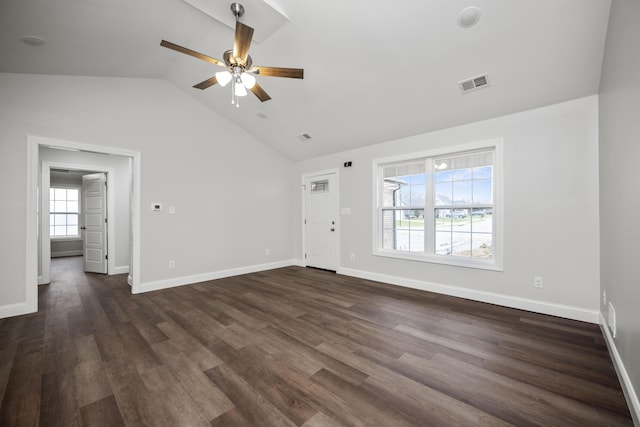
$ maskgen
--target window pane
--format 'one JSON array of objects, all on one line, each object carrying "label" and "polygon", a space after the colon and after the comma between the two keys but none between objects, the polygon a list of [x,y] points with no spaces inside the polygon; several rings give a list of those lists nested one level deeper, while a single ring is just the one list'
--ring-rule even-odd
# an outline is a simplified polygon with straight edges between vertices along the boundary
[{"label": "window pane", "polygon": [[67,215],[67,225],[78,225],[78,215],[76,214],[71,214]]},{"label": "window pane", "polygon": [[471,234],[467,233],[453,232],[451,234],[451,238],[452,256],[471,257]]},{"label": "window pane", "polygon": [[396,250],[405,251],[409,251],[409,231],[407,230],[396,230],[396,237],[395,248]]},{"label": "window pane", "polygon": [[493,204],[493,198],[492,185],[493,181],[488,179],[482,179],[473,181],[473,202],[476,204]]},{"label": "window pane", "polygon": [[54,200],[55,190],[54,188],[50,188],[50,194],[49,198],[50,200]]},{"label": "window pane", "polygon": [[453,200],[453,187],[451,182],[447,182],[443,183],[435,183],[435,205],[451,205]]},{"label": "window pane", "polygon": [[62,214],[55,214],[54,217],[54,225],[59,226],[66,226],[67,224],[66,220],[67,216],[68,215]]},{"label": "window pane", "polygon": [[482,167],[477,167],[473,169],[473,178],[476,179],[489,179],[493,178],[493,167],[491,166],[484,166]]},{"label": "window pane", "polygon": [[492,234],[486,233],[472,233],[472,257],[477,258],[489,259],[493,257],[492,248]]},{"label": "window pane", "polygon": [[[410,186],[410,200],[409,202],[411,206],[424,206],[425,202],[425,182],[418,184]],[[422,177],[426,177],[423,174]],[[414,177],[418,179],[418,176]],[[420,180],[416,179],[418,181]]]},{"label": "window pane", "polygon": [[62,188],[55,188],[54,200],[58,201],[62,200],[66,200],[66,189]]},{"label": "window pane", "polygon": [[329,186],[328,180],[324,180],[320,181],[313,181],[311,184],[311,189],[310,189],[312,193],[321,192],[325,192],[329,191],[328,184]]},{"label": "window pane", "polygon": [[400,187],[400,186],[395,179],[385,179],[383,186],[383,207],[391,207],[396,206],[396,202],[397,198],[396,196],[396,192]]},{"label": "window pane", "polygon": [[451,232],[444,232],[438,231],[435,235],[435,253],[439,255],[451,255]]},{"label": "window pane", "polygon": [[67,189],[67,200],[74,201],[78,201],[79,199],[79,190],[77,189]]},{"label": "window pane", "polygon": [[67,204],[67,212],[78,212],[78,202],[76,201],[68,201]]},{"label": "window pane", "polygon": [[419,229],[413,229],[409,231],[409,250],[412,252],[424,252],[424,231]]},{"label": "window pane", "polygon": [[62,225],[62,226],[57,225],[55,226],[54,227],[54,231],[53,235],[58,236],[65,236],[66,234],[66,226]]},{"label": "window pane", "polygon": [[50,201],[49,211],[51,212],[55,212],[55,203],[54,201]]},{"label": "window pane", "polygon": [[[435,181],[438,182],[448,182],[452,181],[452,172],[449,170],[444,170],[442,171],[438,171],[435,174]],[[438,166],[437,165],[435,166],[436,170],[438,170]]]},{"label": "window pane", "polygon": [[453,182],[453,205],[468,205],[472,203],[472,185],[471,181],[464,181],[460,182]]},{"label": "window pane", "polygon": [[65,212],[66,210],[66,202],[64,201],[55,201],[54,204],[54,210],[53,208],[52,212]]},{"label": "window pane", "polygon": [[448,209],[436,209],[434,217],[435,217],[435,231],[451,231],[452,226],[451,211]]},{"label": "window pane", "polygon": [[72,226],[68,226],[67,229],[67,235],[70,236],[77,236],[78,234],[78,226],[76,225]]},{"label": "window pane", "polygon": [[459,169],[453,170],[452,178],[455,181],[469,180],[472,179],[472,169],[470,168],[465,168],[463,169]]},{"label": "window pane", "polygon": [[384,229],[383,232],[383,237],[382,248],[385,249],[394,249],[394,230],[392,229]]}]

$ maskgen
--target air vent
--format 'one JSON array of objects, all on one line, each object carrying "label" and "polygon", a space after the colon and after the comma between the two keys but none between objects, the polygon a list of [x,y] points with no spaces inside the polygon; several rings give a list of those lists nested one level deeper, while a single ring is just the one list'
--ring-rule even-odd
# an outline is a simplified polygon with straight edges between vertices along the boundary
[{"label": "air vent", "polygon": [[489,86],[486,72],[485,74],[478,76],[465,80],[458,82],[458,84],[461,89],[463,93],[465,93],[479,89],[483,87]]},{"label": "air vent", "polygon": [[304,134],[298,135],[298,139],[299,139],[304,142],[308,141],[308,140],[312,139],[312,137],[311,135],[307,133],[302,133]]}]

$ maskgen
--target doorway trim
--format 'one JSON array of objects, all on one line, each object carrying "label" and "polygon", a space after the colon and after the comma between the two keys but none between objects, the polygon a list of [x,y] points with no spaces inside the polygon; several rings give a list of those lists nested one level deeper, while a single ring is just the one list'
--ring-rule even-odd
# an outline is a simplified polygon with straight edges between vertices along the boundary
[{"label": "doorway trim", "polygon": [[89,172],[106,173],[107,177],[107,215],[112,218],[107,222],[107,254],[113,255],[107,258],[107,274],[116,274],[115,263],[115,257],[113,253],[115,246],[115,221],[112,219],[115,211],[115,187],[114,183],[115,169],[109,167],[46,161],[42,161],[41,194],[40,204],[42,212],[40,216],[41,232],[41,246],[40,257],[42,265],[42,270],[41,274],[38,278],[38,285],[50,283],[51,243],[49,221],[49,194],[51,169],[57,169],[80,170]]},{"label": "doorway trim", "polygon": [[24,312],[14,314],[32,313],[37,311],[38,296],[37,292],[38,284],[38,227],[40,211],[39,176],[40,171],[39,150],[41,146],[54,148],[124,156],[132,159],[132,168],[131,219],[131,225],[130,282],[132,293],[140,293],[140,248],[141,234],[140,230],[141,218],[140,204],[141,194],[141,152],[112,147],[95,145],[61,140],[31,135],[27,135],[27,157],[26,242],[26,286]]},{"label": "doorway trim", "polygon": [[306,213],[306,194],[305,190],[306,180],[313,177],[325,175],[334,174],[336,179],[335,192],[336,201],[335,214],[337,225],[336,248],[336,259],[337,263],[336,267],[336,271],[340,270],[341,262],[340,250],[341,244],[341,229],[340,206],[340,180],[339,169],[335,168],[333,169],[325,170],[302,174],[301,179],[301,214],[301,229],[302,241],[301,254],[302,266],[307,267],[307,262],[305,257],[306,245],[306,240],[307,240],[305,223]]}]

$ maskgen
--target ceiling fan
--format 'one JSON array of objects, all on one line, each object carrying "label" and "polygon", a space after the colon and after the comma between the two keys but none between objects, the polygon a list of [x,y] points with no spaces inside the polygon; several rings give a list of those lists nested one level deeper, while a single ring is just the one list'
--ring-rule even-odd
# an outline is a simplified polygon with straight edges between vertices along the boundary
[{"label": "ceiling fan", "polygon": [[247,95],[247,88],[262,102],[268,101],[271,97],[266,92],[256,81],[255,75],[303,79],[304,70],[296,68],[253,66],[251,57],[248,53],[251,43],[254,29],[240,22],[239,18],[244,14],[244,7],[238,3],[231,3],[231,10],[236,18],[234,45],[233,49],[224,52],[222,61],[195,51],[167,41],[163,39],[159,45],[217,65],[227,69],[216,73],[212,77],[192,86],[195,88],[203,90],[214,85],[219,84],[224,87],[230,82],[232,83],[232,104],[239,106],[238,97]]}]

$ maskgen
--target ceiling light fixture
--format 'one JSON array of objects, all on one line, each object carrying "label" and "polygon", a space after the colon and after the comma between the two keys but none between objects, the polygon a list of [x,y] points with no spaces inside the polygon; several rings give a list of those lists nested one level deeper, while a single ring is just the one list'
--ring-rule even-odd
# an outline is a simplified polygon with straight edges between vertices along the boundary
[{"label": "ceiling light fixture", "polygon": [[40,46],[45,44],[47,42],[46,41],[43,37],[28,35],[20,38],[21,41],[26,44],[32,46]]},{"label": "ceiling light fixture", "polygon": [[459,26],[463,28],[469,28],[475,25],[479,20],[481,16],[481,12],[479,8],[474,6],[466,8],[459,13],[457,22]]}]

